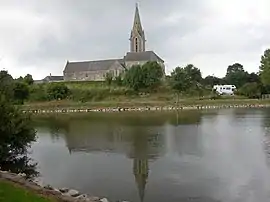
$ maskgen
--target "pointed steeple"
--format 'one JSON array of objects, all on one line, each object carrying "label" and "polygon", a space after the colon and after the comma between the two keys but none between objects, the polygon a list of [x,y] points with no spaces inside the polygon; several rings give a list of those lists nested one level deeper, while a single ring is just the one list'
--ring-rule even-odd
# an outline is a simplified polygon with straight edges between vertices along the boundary
[{"label": "pointed steeple", "polygon": [[144,30],[143,30],[140,18],[139,10],[138,5],[138,3],[136,3],[135,14],[134,18],[133,27],[131,32],[130,41],[130,52],[144,52],[145,50],[145,39]]},{"label": "pointed steeple", "polygon": [[148,176],[148,160],[146,159],[134,159],[133,165],[134,167],[133,169],[138,190],[139,194],[140,202],[143,202],[144,200],[145,190],[147,182]]},{"label": "pointed steeple", "polygon": [[132,30],[137,31],[141,34],[143,33],[142,25],[141,23],[140,16],[139,12],[138,3],[136,3],[136,6],[134,19],[133,28]]}]

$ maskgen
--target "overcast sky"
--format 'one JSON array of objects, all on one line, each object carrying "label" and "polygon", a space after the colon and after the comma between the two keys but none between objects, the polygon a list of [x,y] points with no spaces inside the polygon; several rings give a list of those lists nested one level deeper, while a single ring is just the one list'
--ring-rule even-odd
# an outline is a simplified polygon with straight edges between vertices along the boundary
[{"label": "overcast sky", "polygon": [[[66,61],[93,60],[111,58],[121,58],[129,49],[129,37],[133,21],[136,0],[0,0],[0,69],[6,69],[15,77],[29,73],[33,75],[35,79],[40,79],[50,74],[57,75],[62,75]],[[154,51],[165,60],[167,73],[177,66],[181,66],[191,63],[202,70],[203,76],[209,75],[224,76],[227,66],[235,62],[242,63],[249,72],[258,71],[260,57],[265,49],[270,47],[270,0],[169,0],[139,0],[139,6],[141,18],[147,41],[146,48]]]}]

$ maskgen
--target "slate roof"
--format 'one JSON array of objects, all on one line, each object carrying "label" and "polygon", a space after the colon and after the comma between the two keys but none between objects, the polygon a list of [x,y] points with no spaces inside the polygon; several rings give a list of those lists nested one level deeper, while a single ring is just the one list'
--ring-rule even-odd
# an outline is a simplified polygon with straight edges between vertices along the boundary
[{"label": "slate roof", "polygon": [[102,60],[92,61],[74,62],[67,62],[66,66],[65,67],[64,72],[70,72],[87,71],[91,71],[108,70],[115,62],[119,61],[118,62],[123,65],[123,59],[110,59],[108,60]]},{"label": "slate roof", "polygon": [[62,76],[48,76],[44,78],[43,81],[59,81],[64,80],[64,77]]},{"label": "slate roof", "polygon": [[151,51],[147,51],[143,52],[128,52],[124,58],[125,61],[160,61],[164,62],[155,52]]}]

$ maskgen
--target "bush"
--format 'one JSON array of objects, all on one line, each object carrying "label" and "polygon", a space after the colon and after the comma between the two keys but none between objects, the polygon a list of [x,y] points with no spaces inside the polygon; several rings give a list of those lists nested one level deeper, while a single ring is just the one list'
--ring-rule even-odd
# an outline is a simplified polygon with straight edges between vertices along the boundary
[{"label": "bush", "polygon": [[48,87],[47,88],[47,95],[49,100],[60,100],[65,99],[70,95],[70,91],[68,87],[65,84],[61,83],[49,83]]},{"label": "bush", "polygon": [[237,94],[247,96],[245,97],[252,98],[259,98],[261,97],[262,87],[260,86],[261,85],[255,82],[251,82],[253,83],[247,83],[245,84],[238,90]]}]

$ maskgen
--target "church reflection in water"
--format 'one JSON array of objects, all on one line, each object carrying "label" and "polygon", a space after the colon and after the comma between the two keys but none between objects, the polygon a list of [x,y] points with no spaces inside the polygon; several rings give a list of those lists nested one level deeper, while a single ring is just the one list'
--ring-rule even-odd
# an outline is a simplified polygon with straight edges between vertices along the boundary
[{"label": "church reflection in water", "polygon": [[[85,132],[82,129],[80,135],[75,135],[71,133],[66,133],[66,142],[71,156],[73,152],[106,152],[123,154],[127,156],[128,158],[133,159],[133,172],[137,188],[140,201],[144,201],[145,191],[149,174],[149,161],[153,161],[164,153],[164,135],[158,132],[161,129],[158,127],[147,130],[147,127],[137,127],[131,131],[129,127],[123,127],[120,129],[116,127],[112,126],[108,126],[108,128],[104,127],[95,130],[95,132]],[[108,132],[103,131],[108,129]],[[72,130],[71,126],[69,129]]]},{"label": "church reflection in water", "polygon": [[[131,117],[127,118],[123,117],[122,119],[116,118],[89,119],[83,118],[81,119],[77,118],[59,123],[59,120],[49,121],[53,123],[52,128],[54,128],[51,132],[52,137],[58,138],[61,133],[71,156],[74,152],[94,153],[103,152],[127,155],[127,158],[132,159],[133,165],[132,164],[135,182],[138,190],[138,195],[141,202],[144,201],[145,194],[147,187],[147,183],[149,176],[150,164],[152,162],[168,153],[168,145],[172,148],[167,142],[169,138],[175,145],[179,141],[179,145],[183,145],[185,141],[176,137],[175,134],[179,134],[181,129],[185,132],[183,127],[174,127],[178,125],[179,117],[176,119],[175,115],[166,117],[164,116],[152,119],[150,118],[137,117],[133,118]],[[187,119],[180,115],[180,122],[187,123],[199,123],[201,117],[197,114],[191,118]],[[196,130],[192,130],[194,134],[189,134],[189,138],[196,144],[197,141],[193,141],[198,135],[196,127],[195,128],[191,125]],[[176,129],[173,134],[168,134],[167,127],[171,126]],[[181,155],[182,151],[181,148],[177,148],[177,153]],[[196,145],[194,145],[193,151],[196,150]],[[183,147],[186,151],[191,149]]]}]

